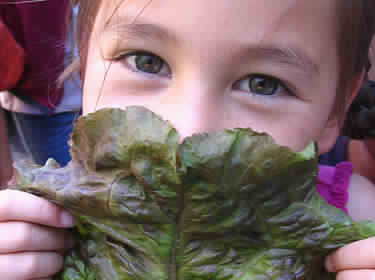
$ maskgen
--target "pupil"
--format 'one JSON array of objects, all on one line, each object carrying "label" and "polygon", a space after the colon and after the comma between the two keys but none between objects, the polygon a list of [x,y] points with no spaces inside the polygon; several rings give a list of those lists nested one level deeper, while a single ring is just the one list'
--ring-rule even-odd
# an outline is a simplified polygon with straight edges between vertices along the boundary
[{"label": "pupil", "polygon": [[271,78],[263,77],[256,77],[250,80],[250,87],[251,91],[259,94],[268,95],[272,95],[277,89],[278,84],[276,80]]},{"label": "pupil", "polygon": [[135,61],[137,69],[139,69],[141,71],[149,73],[159,73],[162,68],[163,64],[162,60],[159,58],[155,56],[149,55],[138,55]]}]

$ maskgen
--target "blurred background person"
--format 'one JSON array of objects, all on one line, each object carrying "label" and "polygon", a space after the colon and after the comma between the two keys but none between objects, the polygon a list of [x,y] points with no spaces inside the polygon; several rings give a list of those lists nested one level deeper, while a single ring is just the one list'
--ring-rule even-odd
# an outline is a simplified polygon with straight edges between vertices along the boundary
[{"label": "blurred background person", "polygon": [[[0,57],[0,91],[4,90],[8,88],[13,88],[18,82],[22,75],[24,68],[24,52],[22,48],[15,40],[5,24],[0,19],[0,42],[1,46]],[[12,174],[11,162],[11,158],[8,143],[8,139],[7,126],[4,113],[0,105],[0,186],[5,184],[10,178]]]},{"label": "blurred background person", "polygon": [[344,161],[350,161],[353,165],[354,172],[366,177],[375,183],[375,67],[371,66],[375,64],[375,54],[373,50],[375,49],[375,40],[373,40],[369,55],[369,62],[364,74],[364,79],[359,92],[348,110],[347,117],[344,123],[343,128],[342,135],[338,137],[336,144],[330,152],[321,156],[320,161],[321,164],[334,166]]},{"label": "blurred background person", "polygon": [[[0,19],[4,24],[15,42],[22,48],[25,55],[22,75],[16,84],[1,89],[0,96],[0,104],[3,109],[8,130],[8,139],[9,147],[14,159],[29,157],[38,164],[44,164],[48,158],[53,158],[62,165],[67,164],[70,160],[68,141],[75,120],[79,114],[81,107],[81,90],[78,77],[69,78],[60,88],[57,82],[60,75],[67,64],[71,61],[74,54],[72,46],[72,30],[74,15],[70,0],[53,0],[26,2],[0,0]],[[10,69],[13,62],[10,58],[2,67]],[[12,51],[8,50],[6,54],[3,48],[0,52],[4,55],[13,56]]]}]

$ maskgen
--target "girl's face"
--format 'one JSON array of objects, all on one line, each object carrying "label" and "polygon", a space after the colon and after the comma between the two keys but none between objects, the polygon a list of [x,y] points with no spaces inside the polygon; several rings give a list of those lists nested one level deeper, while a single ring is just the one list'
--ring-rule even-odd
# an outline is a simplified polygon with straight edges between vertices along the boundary
[{"label": "girl's face", "polygon": [[106,106],[124,108],[131,105],[142,105],[159,114],[174,125],[183,137],[196,133],[216,131],[224,128],[247,127],[271,134],[279,144],[288,146],[295,150],[300,150],[312,140],[318,141],[322,152],[327,150],[336,136],[334,122],[329,119],[334,103],[338,77],[336,45],[335,1],[319,0],[285,0],[281,1],[267,0],[187,0],[113,0],[111,4],[106,0],[98,14],[90,41],[84,83],[84,115]]}]

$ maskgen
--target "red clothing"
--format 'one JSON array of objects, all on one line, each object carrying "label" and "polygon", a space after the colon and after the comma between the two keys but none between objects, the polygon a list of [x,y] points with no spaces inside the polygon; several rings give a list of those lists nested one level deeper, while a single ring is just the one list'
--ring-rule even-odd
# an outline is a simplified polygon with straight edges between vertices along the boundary
[{"label": "red clothing", "polygon": [[24,51],[20,45],[16,42],[12,35],[2,21],[0,19],[0,42],[1,46],[0,50],[0,91],[7,90],[13,88],[17,83],[21,77],[24,69]]},{"label": "red clothing", "polygon": [[[0,0],[0,18],[5,23],[15,39],[23,48],[26,56],[23,76],[21,81],[13,91],[17,96],[30,98],[35,101],[53,110],[59,102],[62,94],[62,90],[56,88],[56,82],[58,77],[64,68],[64,47],[66,28],[67,13],[70,0],[50,0],[26,3],[16,0],[11,1],[7,0]],[[9,2],[15,2],[10,5]]]}]

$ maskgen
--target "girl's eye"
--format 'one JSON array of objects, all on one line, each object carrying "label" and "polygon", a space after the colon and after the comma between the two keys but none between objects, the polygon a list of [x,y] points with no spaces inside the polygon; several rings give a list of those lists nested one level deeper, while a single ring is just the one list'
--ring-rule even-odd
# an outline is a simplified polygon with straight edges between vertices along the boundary
[{"label": "girl's eye", "polygon": [[238,90],[249,92],[254,94],[263,95],[273,95],[275,94],[283,87],[281,83],[278,79],[269,76],[263,75],[251,75],[246,78],[241,80],[237,82],[236,88],[240,89]]},{"label": "girl's eye", "polygon": [[165,63],[163,59],[156,55],[149,53],[145,53],[147,52],[142,53],[138,52],[139,53],[134,53],[126,55],[126,61],[133,71],[138,72],[142,72],[152,74],[164,75],[166,76],[170,75],[170,73],[169,66]]}]

